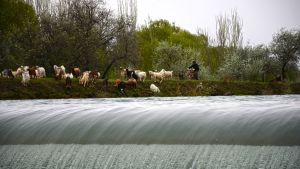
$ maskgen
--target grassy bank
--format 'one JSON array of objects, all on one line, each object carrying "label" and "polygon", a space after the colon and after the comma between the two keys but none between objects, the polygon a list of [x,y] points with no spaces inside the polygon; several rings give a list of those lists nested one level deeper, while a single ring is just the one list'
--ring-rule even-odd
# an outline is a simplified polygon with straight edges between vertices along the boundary
[{"label": "grassy bank", "polygon": [[147,81],[138,83],[137,88],[130,89],[126,89],[126,95],[118,91],[113,85],[113,80],[109,81],[106,88],[102,80],[97,80],[95,85],[86,87],[79,85],[77,79],[73,79],[72,84],[72,89],[69,90],[65,88],[65,80],[57,81],[51,78],[37,79],[31,80],[29,86],[25,87],[21,85],[21,79],[12,79],[0,78],[0,99],[46,99],[69,98],[97,98],[128,97],[141,97],[160,96],[164,97],[169,96],[200,96],[223,95],[261,95],[284,94],[300,94],[300,83],[289,84],[287,83],[271,83],[249,82],[235,82],[213,81],[183,81],[173,80],[165,81],[160,84],[155,84],[160,88],[161,92],[156,94],[152,93],[149,88],[152,81]]}]

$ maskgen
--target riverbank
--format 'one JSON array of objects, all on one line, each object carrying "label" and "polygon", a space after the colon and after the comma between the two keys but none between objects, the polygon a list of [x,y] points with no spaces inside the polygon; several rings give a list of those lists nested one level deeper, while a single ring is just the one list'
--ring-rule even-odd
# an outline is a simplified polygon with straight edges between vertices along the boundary
[{"label": "riverbank", "polygon": [[160,84],[156,84],[160,89],[161,93],[154,93],[150,91],[149,87],[152,81],[139,82],[136,88],[126,89],[126,95],[118,91],[113,85],[113,80],[109,80],[106,87],[102,80],[97,80],[95,85],[86,87],[79,85],[77,79],[73,79],[71,89],[65,89],[65,80],[56,81],[52,78],[37,79],[31,80],[29,86],[25,87],[21,85],[21,79],[12,79],[0,78],[0,100],[11,99],[49,99],[72,98],[103,98],[126,97],[145,97],[158,96],[163,97],[186,96],[204,96],[227,95],[271,95],[294,94],[300,94],[300,83],[273,83],[251,82],[236,82],[214,81],[202,81],[182,80],[184,81],[174,80],[164,81]]}]

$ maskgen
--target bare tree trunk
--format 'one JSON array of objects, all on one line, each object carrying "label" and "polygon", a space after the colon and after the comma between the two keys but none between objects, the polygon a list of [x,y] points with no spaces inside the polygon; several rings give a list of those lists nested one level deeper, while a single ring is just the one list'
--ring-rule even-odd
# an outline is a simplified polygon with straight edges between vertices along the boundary
[{"label": "bare tree trunk", "polygon": [[113,65],[114,64],[116,64],[114,63],[123,59],[127,58],[127,57],[126,53],[124,56],[119,57],[112,59],[112,60],[105,69],[101,78],[104,79],[107,75],[109,71]]},{"label": "bare tree trunk", "polygon": [[112,66],[116,61],[116,59],[113,59],[108,65],[104,71],[101,78],[104,79],[105,79],[109,71]]},{"label": "bare tree trunk", "polygon": [[230,22],[227,16],[219,15],[220,16],[216,17],[216,37],[217,43],[220,47],[224,47],[226,46],[229,39],[229,28]]},{"label": "bare tree trunk", "polygon": [[286,78],[285,74],[285,70],[286,64],[284,64],[281,69],[281,81],[284,81]]},{"label": "bare tree trunk", "polygon": [[229,17],[225,14],[226,15],[220,15],[216,17],[216,40],[218,45],[223,48],[227,46],[231,47],[234,49],[238,48],[237,47],[242,45],[243,36],[242,35],[242,30],[243,24],[241,19],[238,14],[236,10],[235,10],[231,12],[231,17]]},{"label": "bare tree trunk", "polygon": [[234,10],[231,15],[230,33],[230,46],[236,49],[240,46],[242,45],[243,36],[242,35],[242,25],[243,27],[242,21],[238,15],[237,11],[235,10]]}]

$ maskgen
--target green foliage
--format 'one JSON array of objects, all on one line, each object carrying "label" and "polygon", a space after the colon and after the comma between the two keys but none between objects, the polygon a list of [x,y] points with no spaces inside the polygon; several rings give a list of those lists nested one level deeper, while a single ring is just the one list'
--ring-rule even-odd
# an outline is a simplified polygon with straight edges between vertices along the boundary
[{"label": "green foliage", "polygon": [[298,60],[299,60],[300,50],[300,30],[295,31],[291,31],[283,29],[281,29],[273,38],[273,40],[271,44],[271,52],[272,52],[281,68],[281,76],[282,80],[286,80],[286,72],[288,68],[292,65],[297,64]]},{"label": "green foliage", "polygon": [[176,72],[176,73],[184,71],[191,64],[192,60],[196,60],[199,62],[205,62],[207,57],[207,50],[209,50],[207,37],[201,34],[197,35],[191,33],[176,26],[174,23],[172,24],[165,20],[158,20],[156,21],[150,21],[148,25],[143,26],[138,32],[140,53],[142,62],[140,68],[147,70],[158,70],[163,69],[172,70]]},{"label": "green foliage", "polygon": [[153,68],[152,64],[153,65],[154,64],[153,59],[153,54],[155,47],[158,42],[144,41],[140,38],[139,39],[139,46],[140,62],[141,60],[139,67],[140,67],[145,70],[152,70]]},{"label": "green foliage", "polygon": [[153,68],[156,70],[162,70],[160,69],[170,70],[174,71],[175,75],[178,75],[180,73],[185,73],[186,69],[190,66],[193,60],[197,61],[199,64],[200,56],[200,52],[197,51],[191,48],[183,48],[182,46],[178,45],[172,45],[167,42],[161,42],[154,52],[153,63]]},{"label": "green foliage", "polygon": [[206,48],[208,45],[207,37],[203,35],[196,35],[192,34],[189,32],[185,30],[180,30],[177,32],[175,32],[171,34],[169,38],[168,38],[170,43],[173,44],[180,45],[184,48],[190,48],[194,49],[199,50],[203,48]]},{"label": "green foliage", "polygon": [[[104,71],[111,67],[111,63],[125,58],[133,62],[137,62],[137,52],[135,30],[129,31],[130,27],[135,27],[132,20],[126,16],[117,16],[113,15],[112,11],[105,7],[104,1],[95,0],[79,1],[73,0],[66,2],[57,3],[55,8],[46,8],[37,6],[39,2],[33,4],[38,11],[38,17],[36,16],[32,7],[22,1],[16,0],[10,1],[6,0],[0,3],[1,10],[1,31],[0,29],[1,37],[0,44],[1,50],[0,65],[0,69],[7,68],[11,68],[15,69],[21,65],[37,65],[45,67],[47,72],[53,72],[53,65],[64,65],[69,73],[71,67],[79,67],[83,70],[99,70]],[[45,7],[50,5],[49,2],[45,2]],[[124,58],[122,53],[126,53]]]},{"label": "green foliage", "polygon": [[154,38],[158,40],[159,41],[164,41],[168,40],[170,36],[174,33],[178,32],[180,29],[180,28],[175,26],[175,24],[171,25],[168,20],[158,20],[156,21],[150,21],[149,29],[150,37],[150,38]]},{"label": "green foliage", "polygon": [[36,53],[32,46],[36,47],[37,44],[35,40],[37,34],[34,32],[38,29],[37,24],[37,18],[33,9],[30,5],[18,0],[2,0],[0,4],[0,69],[9,68],[16,68],[19,64],[23,64],[28,58]]},{"label": "green foliage", "polygon": [[136,1],[120,1],[119,15],[115,15],[106,6],[104,0],[89,0],[79,1],[75,0],[61,1],[54,8],[50,8],[52,1],[46,1],[42,3],[35,1],[34,8],[20,0],[2,0],[0,4],[0,69],[9,68],[15,69],[22,65],[32,66],[36,65],[45,67],[48,75],[52,74],[54,65],[64,65],[69,73],[71,67],[80,67],[82,71],[89,70],[99,70],[103,76],[111,78],[118,77],[119,67],[132,67],[147,71],[165,69],[174,71],[175,75],[184,72],[194,59],[200,64],[200,79],[216,79],[262,81],[274,80],[280,73],[282,78],[291,81],[299,79],[299,69],[298,65],[300,52],[300,30],[292,31],[283,29],[275,35],[269,49],[264,46],[250,46],[242,47],[242,21],[234,10],[231,17],[223,16],[217,17],[217,39],[218,47],[208,43],[209,36],[200,33],[194,34],[175,25],[166,20],[160,20],[150,21],[136,30]]},{"label": "green foliage", "polygon": [[154,59],[153,61],[154,51],[157,46],[158,48],[159,42],[166,41],[168,41],[169,37],[175,32],[179,32],[179,28],[174,25],[172,25],[166,20],[158,20],[156,21],[150,21],[149,25],[144,25],[146,26],[141,27],[137,34],[138,35],[139,45],[139,52],[141,56],[141,60],[142,62],[140,65],[141,68],[147,70],[151,70],[153,69],[152,65],[155,64]]},{"label": "green foliage", "polygon": [[226,57],[225,63],[220,68],[219,73],[221,77],[221,78],[226,79],[243,80],[262,81],[264,80],[264,76],[266,72],[265,68],[267,63],[268,63],[268,57],[269,53],[266,47],[259,45],[261,46],[252,47],[250,46],[243,48],[238,49],[232,53],[228,53]]},{"label": "green foliage", "polygon": [[174,66],[176,65],[176,62],[183,58],[183,51],[181,47],[182,46],[172,46],[166,42],[161,42],[157,48],[155,49],[153,61],[154,65],[153,64],[154,69],[159,70],[163,68],[167,70],[174,70]]},{"label": "green foliage", "polygon": [[263,75],[266,74],[265,70],[264,70],[266,63],[267,65],[267,61],[269,54],[269,52],[267,48],[262,45],[258,45],[260,46],[252,47],[246,47],[244,48],[246,56],[246,64],[244,70],[244,78],[248,80],[255,81],[264,81],[264,79]]},{"label": "green foliage", "polygon": [[165,81],[160,84],[156,84],[160,89],[161,93],[155,94],[149,90],[149,86],[154,81],[146,81],[143,83],[138,83],[137,88],[127,88],[126,91],[127,96],[117,90],[114,86],[114,81],[109,81],[107,88],[103,85],[103,80],[96,80],[96,84],[84,87],[78,83],[77,79],[72,79],[72,89],[65,89],[65,81],[58,81],[53,78],[34,79],[29,81],[29,86],[25,87],[20,83],[21,79],[16,78],[14,79],[0,78],[0,100],[5,99],[48,99],[71,98],[90,98],[125,97],[142,97],[159,96],[163,97],[178,96],[198,96],[221,95],[225,95],[229,94],[234,95],[250,95],[273,94],[282,94],[299,93],[299,83],[294,84],[274,83],[241,82],[208,81],[193,81],[189,80],[183,81],[173,80]]},{"label": "green foliage", "polygon": [[[49,64],[44,66],[49,70],[51,70],[53,65],[63,65],[68,68],[75,67],[79,67],[83,70],[100,70],[100,60],[103,55],[99,55],[99,51],[103,51],[107,46],[106,42],[102,42],[108,35],[101,32],[103,28],[102,25],[112,21],[109,11],[105,9],[102,3],[96,3],[92,1],[71,1],[69,6],[60,11],[55,16],[47,12],[43,13],[40,18],[43,37],[42,41],[43,45],[43,50],[48,52],[43,53],[43,58],[47,58]],[[99,18],[97,14],[102,14],[104,18]]]},{"label": "green foliage", "polygon": [[218,76],[215,75],[217,74],[213,74],[209,69],[209,67],[203,66],[202,66],[199,72],[199,76],[201,80],[218,80]]},{"label": "green foliage", "polygon": [[2,35],[6,35],[8,32],[12,33],[17,30],[21,30],[26,28],[30,23],[36,22],[36,18],[35,13],[32,7],[22,1],[18,0],[1,0],[0,7],[0,30]]},{"label": "green foliage", "polygon": [[213,75],[215,75],[217,72],[221,64],[223,64],[224,60],[222,55],[223,51],[222,53],[223,48],[217,47],[213,47],[212,46],[205,48],[206,49],[200,51],[201,55],[202,53],[200,60],[204,67],[207,67],[209,72]]},{"label": "green foliage", "polygon": [[224,65],[221,66],[218,73],[222,77],[220,78],[227,79],[231,79],[229,80],[238,79],[242,79],[243,71],[244,68],[246,63],[245,64],[245,60],[242,59],[238,53],[234,53],[230,56],[227,56],[225,61]]}]

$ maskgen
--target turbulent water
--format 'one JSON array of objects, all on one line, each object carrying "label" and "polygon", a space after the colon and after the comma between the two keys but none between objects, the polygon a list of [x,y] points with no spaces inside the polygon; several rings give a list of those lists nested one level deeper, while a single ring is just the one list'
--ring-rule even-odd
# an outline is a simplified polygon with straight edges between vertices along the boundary
[{"label": "turbulent water", "polygon": [[286,96],[258,96],[202,97],[152,98],[108,99],[37,100],[17,101],[0,101],[0,168],[121,168],[300,168],[300,95],[288,95]]}]

